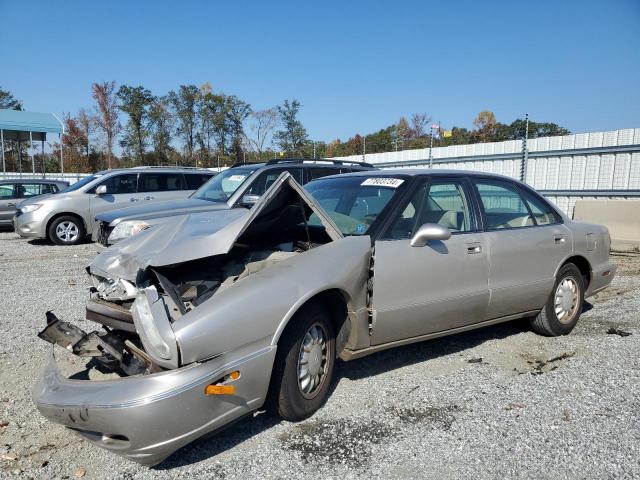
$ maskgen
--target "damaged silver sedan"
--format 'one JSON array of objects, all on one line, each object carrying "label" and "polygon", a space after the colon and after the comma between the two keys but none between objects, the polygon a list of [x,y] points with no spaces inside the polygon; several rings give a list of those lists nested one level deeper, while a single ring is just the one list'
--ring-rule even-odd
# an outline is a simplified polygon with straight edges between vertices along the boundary
[{"label": "damaged silver sedan", "polygon": [[576,326],[584,298],[608,286],[616,270],[608,257],[609,241],[606,227],[574,223],[524,184],[500,176],[440,170],[363,172],[326,178],[309,183],[306,192],[285,172],[251,210],[227,210],[174,217],[106,250],[87,268],[94,284],[85,316],[101,326],[90,334],[50,313],[40,337],[87,360],[71,374],[61,358],[52,358],[33,390],[34,401],[44,417],[68,427],[98,445],[143,464],[155,465],[180,447],[266,405],[285,419],[298,421],[313,414],[326,400],[336,358],[350,360],[384,349],[519,318],[530,318],[534,330],[546,335],[566,335]]}]

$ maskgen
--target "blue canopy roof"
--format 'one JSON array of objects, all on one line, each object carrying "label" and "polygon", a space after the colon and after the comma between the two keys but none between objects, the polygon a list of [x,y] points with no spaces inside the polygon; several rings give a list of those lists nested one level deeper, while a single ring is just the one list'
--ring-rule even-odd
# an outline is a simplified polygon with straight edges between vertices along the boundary
[{"label": "blue canopy roof", "polygon": [[6,135],[7,132],[31,132],[54,133],[63,133],[63,126],[59,119],[54,114],[48,113],[29,112],[4,109],[0,109],[0,130],[4,130]]}]

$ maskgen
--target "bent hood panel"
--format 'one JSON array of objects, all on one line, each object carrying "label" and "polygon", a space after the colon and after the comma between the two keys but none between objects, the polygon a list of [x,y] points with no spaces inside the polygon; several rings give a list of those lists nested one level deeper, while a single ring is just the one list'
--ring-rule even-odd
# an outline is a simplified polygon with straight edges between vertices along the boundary
[{"label": "bent hood panel", "polygon": [[156,202],[150,204],[133,206],[109,211],[96,216],[97,220],[112,223],[115,219],[119,222],[129,220],[144,220],[162,217],[181,215],[203,211],[227,209],[229,208],[228,204],[224,202],[213,202],[205,200],[192,198],[186,198],[182,199]]},{"label": "bent hood panel", "polygon": [[96,257],[90,266],[90,270],[103,276],[135,280],[138,271],[151,266],[164,266],[227,253],[233,246],[238,237],[250,227],[252,223],[296,200],[303,202],[319,217],[331,239],[336,240],[343,237],[338,228],[310,195],[306,193],[288,172],[283,172],[251,210],[239,209],[222,210],[177,216],[112,246]]}]

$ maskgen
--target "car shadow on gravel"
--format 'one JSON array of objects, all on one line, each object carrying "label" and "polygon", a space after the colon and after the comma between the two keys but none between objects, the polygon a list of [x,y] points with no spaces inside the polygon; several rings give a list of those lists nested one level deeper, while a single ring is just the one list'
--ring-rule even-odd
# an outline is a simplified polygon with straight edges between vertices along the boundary
[{"label": "car shadow on gravel", "polygon": [[520,319],[471,331],[394,348],[376,353],[360,359],[347,362],[338,362],[336,371],[334,375],[334,388],[341,378],[347,378],[351,380],[356,380],[378,375],[393,370],[417,363],[434,359],[442,356],[455,354],[478,346],[487,341],[506,338],[511,336],[530,331],[529,322],[525,319]]},{"label": "car shadow on gravel", "polygon": [[[502,339],[530,330],[527,320],[516,320],[514,321],[459,334],[391,349],[349,362],[337,362],[328,396],[330,397],[342,378],[360,379],[377,375],[409,365],[434,359],[441,356],[453,354],[472,348],[490,340]],[[192,464],[211,458],[234,447],[281,422],[277,415],[267,412],[254,418],[250,415],[239,420],[220,431],[199,439],[177,451],[153,469],[167,470]]]}]

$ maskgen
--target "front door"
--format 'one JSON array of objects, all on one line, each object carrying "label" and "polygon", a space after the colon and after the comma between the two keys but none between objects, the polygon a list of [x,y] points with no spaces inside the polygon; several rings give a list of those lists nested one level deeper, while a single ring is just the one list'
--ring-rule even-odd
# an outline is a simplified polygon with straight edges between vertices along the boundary
[{"label": "front door", "polygon": [[[372,297],[373,323],[371,343],[375,345],[446,330],[479,322],[484,319],[489,299],[487,246],[484,234],[478,231],[476,218],[471,209],[469,190],[466,181],[460,178],[437,178],[430,181],[424,180],[397,215],[381,238],[375,242]],[[426,223],[434,223],[445,226],[453,232],[449,240],[441,241],[429,241],[425,247],[411,247],[410,240],[419,227]]]},{"label": "front door", "polygon": [[[92,220],[97,214],[119,208],[137,205],[141,198],[137,193],[137,179],[138,175],[128,173],[114,175],[108,178],[86,193],[92,196],[90,203],[90,211]],[[106,185],[107,191],[105,194],[97,195],[94,190],[101,185]]]}]

